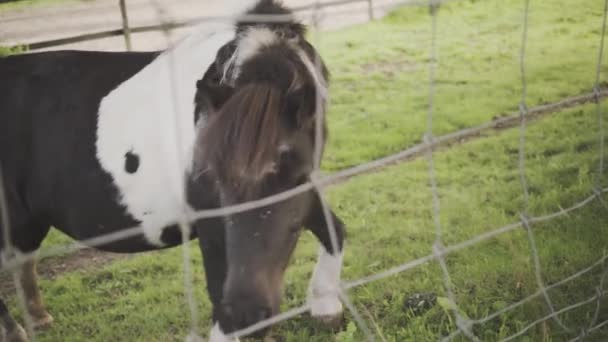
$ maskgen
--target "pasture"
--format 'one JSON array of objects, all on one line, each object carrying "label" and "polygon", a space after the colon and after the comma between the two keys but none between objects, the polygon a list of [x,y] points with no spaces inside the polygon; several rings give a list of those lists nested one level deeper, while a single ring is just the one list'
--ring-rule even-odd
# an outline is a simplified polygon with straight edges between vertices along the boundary
[{"label": "pasture", "polygon": [[31,6],[44,6],[53,5],[65,2],[69,2],[65,0],[6,0],[0,3],[0,12],[9,10],[18,9],[22,9],[27,8]]},{"label": "pasture", "polygon": [[[333,172],[394,153],[420,142],[427,125],[431,23],[427,8],[402,8],[380,21],[312,37],[333,72],[329,119],[330,139],[323,170]],[[182,252],[180,248],[99,262],[76,260],[69,255],[45,260],[43,268],[54,265],[54,276],[41,279],[41,288],[50,313],[56,318],[53,328],[38,335],[38,341],[182,341],[188,331],[189,318],[183,292]],[[523,0],[481,1],[469,0],[443,5],[439,12],[434,134],[440,135],[486,122],[518,108],[521,91],[519,64],[523,10]],[[343,276],[345,281],[358,279],[431,254],[435,233],[427,160],[421,157],[354,179],[327,191],[331,205],[348,227]],[[506,128],[487,132],[435,152],[444,244],[450,246],[519,220],[523,199],[518,170],[519,128]],[[527,58],[529,107],[566,98],[593,89],[604,3],[596,0],[579,0],[576,6],[565,0],[531,1]],[[536,217],[568,208],[591,195],[600,159],[598,120],[595,103],[546,114],[528,123],[526,134],[526,173],[530,191],[528,214]],[[434,341],[457,329],[444,286],[444,277],[436,260],[407,271],[348,291],[353,302],[379,341]],[[446,256],[457,306],[463,316],[477,320],[538,292],[532,253],[525,229],[518,229]],[[533,227],[544,284],[553,284],[597,262],[605,255],[608,244],[608,208],[604,201],[595,200],[580,209]],[[496,341],[514,334],[549,312],[541,295],[472,329],[482,341]],[[365,336],[348,313],[344,331],[333,333],[317,325],[306,314],[277,325],[271,333],[288,341],[362,341]],[[308,233],[303,235],[288,269],[284,286],[284,310],[301,305],[316,257],[317,243]],[[563,341],[574,337],[593,320],[598,302],[593,301],[558,316],[573,332],[564,332],[552,319],[532,326],[518,341]],[[557,310],[594,296],[608,265],[598,264],[588,272],[547,291]],[[200,253],[193,242],[191,252],[201,335],[210,329],[210,305],[205,292]],[[418,293],[435,293],[438,303],[425,310],[408,308],[407,298]],[[53,231],[44,246],[48,248],[68,243],[68,239]],[[608,298],[602,297],[597,322],[608,321]],[[608,338],[607,328],[596,330],[589,339],[600,341]],[[13,312],[19,312],[15,298],[9,299]],[[56,265],[78,264],[64,272]]]}]

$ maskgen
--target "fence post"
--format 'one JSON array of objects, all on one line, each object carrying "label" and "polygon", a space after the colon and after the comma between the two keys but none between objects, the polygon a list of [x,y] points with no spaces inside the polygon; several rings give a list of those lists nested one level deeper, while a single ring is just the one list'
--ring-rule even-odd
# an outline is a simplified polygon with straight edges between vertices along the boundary
[{"label": "fence post", "polygon": [[374,20],[374,7],[373,0],[367,0],[368,4],[368,8],[369,18],[370,21]]},{"label": "fence post", "polygon": [[127,12],[126,5],[126,0],[119,0],[120,10],[121,10],[122,22],[123,33],[125,40],[126,47],[128,51],[132,51],[131,38],[131,34],[129,25]]}]

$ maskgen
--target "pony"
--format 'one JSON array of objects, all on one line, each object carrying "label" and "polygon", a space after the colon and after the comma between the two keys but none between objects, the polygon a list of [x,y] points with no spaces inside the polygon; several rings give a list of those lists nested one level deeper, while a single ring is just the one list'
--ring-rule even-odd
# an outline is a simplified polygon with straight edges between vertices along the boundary
[{"label": "pony", "polygon": [[[315,124],[326,112],[329,72],[317,50],[305,39],[306,29],[278,0],[240,1],[238,17],[228,22],[207,23],[168,50],[149,52],[110,52],[58,51],[23,54],[0,58],[0,169],[7,209],[3,212],[0,241],[2,264],[15,255],[34,255],[52,226],[80,242],[139,226],[140,234],[91,246],[100,250],[122,253],[135,253],[170,248],[197,238],[202,254],[208,295],[213,306],[210,341],[238,341],[229,334],[279,313],[283,275],[303,229],[308,229],[320,240],[319,255],[309,286],[308,302],[312,316],[327,322],[340,318],[343,310],[339,297],[339,284],[343,253],[344,223],[330,208],[328,223],[320,196],[311,189],[278,203],[220,217],[197,219],[184,226],[183,219],[200,210],[221,208],[271,196],[308,182],[315,165]],[[20,265],[18,277],[27,300],[27,310],[35,328],[47,328],[53,321],[44,304],[36,280],[36,262],[28,261]],[[6,341],[28,341],[23,329],[12,317],[4,302],[0,301],[0,322]],[[251,21],[240,14],[288,16],[286,21]],[[327,129],[324,119],[322,123],[321,156]],[[332,242],[330,227],[334,226],[336,241]],[[253,334],[263,336],[265,329]]]}]

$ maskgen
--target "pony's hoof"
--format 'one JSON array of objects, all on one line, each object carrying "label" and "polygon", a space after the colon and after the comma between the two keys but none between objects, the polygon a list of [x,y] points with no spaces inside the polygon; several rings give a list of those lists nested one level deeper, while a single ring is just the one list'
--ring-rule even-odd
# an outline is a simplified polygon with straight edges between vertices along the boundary
[{"label": "pony's hoof", "polygon": [[339,331],[344,329],[345,325],[345,319],[343,313],[338,314],[333,316],[315,316],[314,318],[323,328],[328,329],[332,331]]},{"label": "pony's hoof", "polygon": [[231,338],[224,334],[220,327],[218,323],[216,323],[210,332],[208,341],[211,342],[239,342],[239,338]]},{"label": "pony's hoof", "polygon": [[344,324],[343,308],[342,304],[337,296],[322,296],[324,297],[312,298],[308,301],[311,308],[310,312],[312,317],[320,323],[324,327],[333,330],[338,330],[342,328]]},{"label": "pony's hoof", "polygon": [[33,328],[36,330],[45,330],[50,328],[54,321],[54,318],[49,314],[45,312],[41,317],[34,317],[33,324]]},{"label": "pony's hoof", "polygon": [[21,326],[17,324],[13,330],[2,335],[4,335],[4,339],[1,341],[14,342],[29,342],[29,340],[25,331]]},{"label": "pony's hoof", "polygon": [[316,297],[311,296],[308,301],[310,306],[310,312],[313,317],[323,317],[327,316],[334,317],[340,315],[343,311],[343,307],[341,302],[337,296],[331,295],[324,296]]}]

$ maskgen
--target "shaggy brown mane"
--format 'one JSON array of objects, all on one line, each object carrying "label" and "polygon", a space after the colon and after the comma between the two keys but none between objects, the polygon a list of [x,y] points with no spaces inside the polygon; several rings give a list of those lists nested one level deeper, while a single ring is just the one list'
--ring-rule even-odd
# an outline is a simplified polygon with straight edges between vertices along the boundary
[{"label": "shaggy brown mane", "polygon": [[249,84],[238,90],[222,107],[219,112],[210,115],[209,120],[199,136],[199,152],[205,156],[198,160],[206,160],[208,164],[212,166],[212,170],[224,183],[233,185],[242,196],[251,190],[248,185],[260,180],[269,172],[268,168],[278,152],[280,125],[280,113],[282,105],[282,92],[276,87],[267,82],[260,84]]}]

